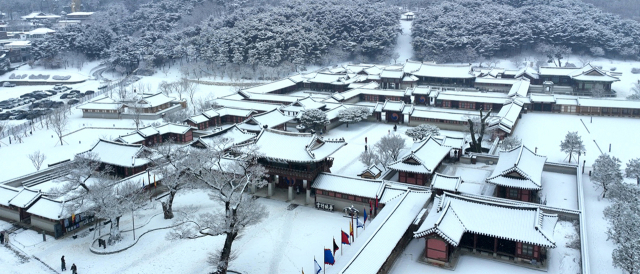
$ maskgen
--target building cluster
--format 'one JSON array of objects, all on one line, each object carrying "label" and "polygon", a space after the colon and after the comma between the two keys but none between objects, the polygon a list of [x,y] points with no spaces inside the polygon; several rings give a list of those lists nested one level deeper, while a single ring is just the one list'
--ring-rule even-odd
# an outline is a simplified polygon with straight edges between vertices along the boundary
[{"label": "building cluster", "polygon": [[0,20],[0,52],[5,52],[12,63],[28,62],[31,58],[32,41],[46,39],[54,35],[56,31],[51,28],[61,28],[70,25],[81,24],[85,21],[90,20],[94,12],[72,12],[61,15],[48,14],[43,12],[34,12],[21,17],[21,20],[12,21],[11,25]]}]

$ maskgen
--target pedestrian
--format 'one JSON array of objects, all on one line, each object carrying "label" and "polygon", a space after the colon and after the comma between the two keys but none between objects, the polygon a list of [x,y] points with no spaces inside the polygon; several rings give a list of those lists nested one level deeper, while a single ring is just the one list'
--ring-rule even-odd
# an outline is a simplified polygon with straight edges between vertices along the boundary
[{"label": "pedestrian", "polygon": [[65,271],[66,269],[66,265],[64,255],[61,258],[61,271]]},{"label": "pedestrian", "polygon": [[1,232],[0,233],[0,244],[4,244],[4,231],[3,231]]},{"label": "pedestrian", "polygon": [[397,130],[397,125],[394,125],[394,132],[398,131]]},{"label": "pedestrian", "polygon": [[72,272],[72,274],[77,274],[77,268],[75,264],[72,264],[71,268],[70,269]]},{"label": "pedestrian", "polygon": [[365,151],[369,150],[368,149],[367,145],[365,143]]},{"label": "pedestrian", "polygon": [[390,135],[390,130],[388,130],[388,135]]}]

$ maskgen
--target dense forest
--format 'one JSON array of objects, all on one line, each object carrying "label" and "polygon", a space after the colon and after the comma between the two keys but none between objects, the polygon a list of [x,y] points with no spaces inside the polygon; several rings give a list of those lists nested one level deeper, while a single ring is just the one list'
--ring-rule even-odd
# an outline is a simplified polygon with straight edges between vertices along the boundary
[{"label": "dense forest", "polygon": [[203,62],[208,65],[227,66],[238,65],[249,66],[253,69],[285,66],[293,70],[312,64],[328,64],[343,60],[376,61],[389,59],[400,30],[398,21],[399,11],[383,1],[353,0],[349,1],[323,0],[310,2],[299,0],[283,2],[277,5],[255,5],[265,1],[252,1],[253,5],[237,3],[242,1],[203,1],[199,0],[179,1],[164,0],[142,4],[133,12],[121,3],[107,6],[104,10],[96,13],[94,19],[86,26],[69,26],[58,31],[53,39],[35,42],[34,47],[37,59],[44,63],[57,62],[66,55],[81,53],[88,59],[105,58],[112,67],[123,73],[131,72],[141,65],[148,67],[161,67],[176,60],[192,62]]},{"label": "dense forest", "polygon": [[444,62],[456,62],[473,60],[479,57],[510,56],[529,50],[536,50],[548,55],[572,53],[637,59],[640,48],[640,22],[624,19],[577,0],[498,0],[494,1],[474,0],[451,0],[428,6],[413,23],[413,46],[418,59],[433,60]]}]

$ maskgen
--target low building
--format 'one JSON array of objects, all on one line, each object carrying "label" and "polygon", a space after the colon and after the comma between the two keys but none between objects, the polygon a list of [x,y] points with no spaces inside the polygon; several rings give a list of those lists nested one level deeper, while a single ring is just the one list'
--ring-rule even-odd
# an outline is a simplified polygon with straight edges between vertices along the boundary
[{"label": "low building", "polygon": [[93,146],[90,150],[77,154],[76,157],[86,157],[91,154],[98,158],[101,163],[99,169],[103,169],[111,165],[113,174],[119,177],[126,177],[146,170],[151,161],[144,156],[148,156],[148,152],[145,146],[138,144],[128,144],[100,139],[97,144]]},{"label": "low building", "polygon": [[382,174],[383,173],[382,168],[375,164],[372,165],[368,167],[359,174],[356,176],[358,176],[364,179],[378,179]]},{"label": "low building", "polygon": [[504,151],[500,153],[497,165],[492,174],[486,180],[487,183],[492,184],[496,186],[495,193],[497,197],[528,202],[539,203],[538,192],[543,189],[541,180],[543,168],[547,158],[536,154],[525,146],[521,145],[520,147],[508,151]]},{"label": "low building", "polygon": [[19,219],[15,220],[25,224],[30,224],[31,220],[31,215],[27,210],[42,196],[42,192],[39,190],[33,190],[25,187],[18,192],[14,197],[9,200],[9,207],[14,210],[17,211]]},{"label": "low building", "polygon": [[414,238],[425,238],[425,250],[422,260],[430,264],[442,266],[448,268],[454,268],[457,256],[464,252],[485,254],[494,259],[502,259],[517,263],[525,263],[529,265],[536,263],[547,264],[547,249],[557,247],[554,238],[554,229],[558,219],[558,215],[545,213],[540,207],[507,203],[502,203],[498,201],[467,197],[446,193],[435,197],[432,207],[424,221],[414,234]]},{"label": "low building", "polygon": [[54,35],[56,31],[48,28],[39,28],[32,30],[27,33],[27,39],[32,40],[37,40],[49,38]]},{"label": "low building", "polygon": [[388,165],[389,169],[397,171],[399,174],[398,182],[426,186],[430,185],[432,176],[436,171],[446,157],[449,157],[453,147],[443,145],[433,137],[429,136],[423,140],[414,143],[408,153],[400,157],[400,159]]},{"label": "low building", "polygon": [[251,116],[243,122],[236,125],[240,128],[249,132],[258,133],[265,128],[287,131],[287,123],[295,119],[294,117],[288,116],[284,114],[280,111],[276,109],[267,112]]},{"label": "low building", "polygon": [[458,86],[473,87],[475,76],[473,73],[471,64],[465,65],[437,64],[423,63],[418,70],[411,74],[419,78],[418,84],[426,84],[447,85]]},{"label": "low building", "polygon": [[339,175],[328,173],[320,173],[314,181],[311,187],[315,192],[315,200],[316,208],[326,208],[328,204],[336,211],[341,211],[345,208],[353,206],[359,209],[370,207],[370,203],[375,203],[377,199],[381,198],[385,185],[382,180],[368,179]]},{"label": "low building", "polygon": [[273,187],[285,188],[289,187],[290,195],[294,187],[308,190],[306,201],[310,203],[310,196],[311,184],[321,172],[329,172],[333,162],[331,155],[347,144],[343,139],[325,139],[314,134],[304,133],[295,133],[269,129],[263,129],[257,137],[254,143],[258,151],[261,155],[259,162],[267,169],[270,177],[269,184],[270,194],[273,194]]},{"label": "low building", "polygon": [[20,220],[20,214],[17,208],[10,206],[10,200],[17,196],[20,190],[6,185],[0,185],[0,218],[10,221],[14,221],[19,222]]},{"label": "low building", "polygon": [[217,144],[223,144],[225,150],[230,148],[234,146],[239,146],[247,144],[252,142],[256,136],[256,134],[248,132],[242,129],[236,124],[234,125],[207,135],[202,136],[192,142],[189,146],[200,148],[207,148],[212,145],[212,142],[220,142]]},{"label": "low building", "polygon": [[[599,96],[615,97],[615,91],[612,90],[612,83],[615,82],[620,81],[618,77],[614,76],[609,72],[601,69],[590,64],[588,64],[581,68],[555,67],[543,67],[539,68],[539,72],[540,82],[551,82],[551,85],[569,86],[573,89],[574,95],[592,95],[594,90],[601,89]],[[550,94],[554,92],[549,89]]]},{"label": "low building", "polygon": [[403,101],[393,101],[387,100],[383,103],[378,102],[374,108],[374,115],[376,116],[376,120],[381,121],[396,123],[408,123],[410,120],[410,116],[413,112],[414,108],[412,104],[407,104]]},{"label": "low building", "polygon": [[45,197],[41,197],[38,201],[34,203],[28,211],[31,216],[31,225],[37,230],[41,230],[57,238],[61,237],[65,234],[81,228],[93,222],[95,218],[91,215],[82,213],[74,214],[69,213],[65,208],[65,202]]},{"label": "low building", "polygon": [[518,100],[514,100],[513,102],[506,105],[501,108],[498,114],[490,119],[487,128],[493,130],[494,137],[498,137],[502,140],[507,136],[511,134],[515,127],[523,109],[523,103]]}]

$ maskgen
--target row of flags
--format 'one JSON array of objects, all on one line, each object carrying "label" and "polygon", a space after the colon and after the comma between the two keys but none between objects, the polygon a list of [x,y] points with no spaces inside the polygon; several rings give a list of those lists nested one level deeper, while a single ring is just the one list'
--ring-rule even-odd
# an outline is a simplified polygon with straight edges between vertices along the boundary
[{"label": "row of flags", "polygon": [[[327,249],[325,248],[323,253],[324,259],[324,265],[335,265],[335,252],[340,249],[336,242],[334,237],[333,241],[333,245],[332,249]],[[350,245],[355,239],[354,235],[353,222],[353,216],[349,224],[349,234],[341,229],[341,245]],[[363,223],[359,223],[359,218],[356,218],[356,231],[357,233],[357,228],[361,228],[365,229],[365,224],[368,218],[365,207],[364,212],[364,218]],[[314,257],[314,274],[319,274],[323,269]],[[302,270],[302,274],[304,274],[304,270]],[[326,272],[326,268],[324,271]],[[376,203],[377,206],[377,200]]]}]

